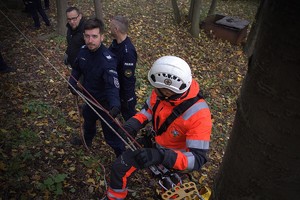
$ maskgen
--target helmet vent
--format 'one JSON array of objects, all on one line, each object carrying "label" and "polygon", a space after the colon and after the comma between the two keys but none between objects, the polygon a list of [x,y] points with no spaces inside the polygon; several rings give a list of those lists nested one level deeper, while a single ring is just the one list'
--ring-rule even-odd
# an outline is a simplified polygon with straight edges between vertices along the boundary
[{"label": "helmet vent", "polygon": [[155,61],[152,66],[148,73],[148,80],[150,81],[151,85],[155,87],[156,88],[163,88],[168,89],[176,93],[177,94],[181,94],[185,92],[190,86],[192,82],[192,79],[191,70],[188,64],[182,59],[178,57],[174,56],[163,56]]},{"label": "helmet vent", "polygon": [[152,74],[151,77],[152,81],[155,82],[156,82],[155,75]]},{"label": "helmet vent", "polygon": [[187,87],[187,85],[186,84],[182,84],[179,89],[181,90]]}]

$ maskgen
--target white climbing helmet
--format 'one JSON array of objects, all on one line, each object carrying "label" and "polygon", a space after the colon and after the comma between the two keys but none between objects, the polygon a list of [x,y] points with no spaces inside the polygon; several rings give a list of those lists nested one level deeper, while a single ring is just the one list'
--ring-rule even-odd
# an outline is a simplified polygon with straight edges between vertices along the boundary
[{"label": "white climbing helmet", "polygon": [[191,84],[192,80],[191,70],[188,64],[182,59],[178,57],[174,56],[163,56],[155,61],[152,66],[148,73],[148,80],[150,81],[151,85],[157,88],[165,88],[170,90],[178,94],[181,94],[188,90]]}]

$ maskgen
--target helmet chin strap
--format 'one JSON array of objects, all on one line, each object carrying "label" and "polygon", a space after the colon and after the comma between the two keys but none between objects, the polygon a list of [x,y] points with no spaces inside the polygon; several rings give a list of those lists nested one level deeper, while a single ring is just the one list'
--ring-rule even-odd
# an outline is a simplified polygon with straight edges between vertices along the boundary
[{"label": "helmet chin strap", "polygon": [[170,101],[178,99],[183,96],[185,96],[183,97],[187,96],[182,94],[186,94],[189,92],[187,92],[180,94],[175,94],[171,96],[168,96],[170,97],[164,95],[161,91],[160,88],[156,88],[158,92],[158,96],[161,100]]}]

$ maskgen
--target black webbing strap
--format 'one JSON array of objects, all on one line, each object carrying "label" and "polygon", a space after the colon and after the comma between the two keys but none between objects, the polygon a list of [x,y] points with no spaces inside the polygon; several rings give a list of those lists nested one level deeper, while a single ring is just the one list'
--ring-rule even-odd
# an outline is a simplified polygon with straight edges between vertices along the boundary
[{"label": "black webbing strap", "polygon": [[190,99],[188,99],[184,101],[180,104],[175,107],[172,112],[167,118],[164,122],[160,127],[156,133],[156,135],[160,135],[167,130],[168,126],[177,118],[181,115],[189,108],[194,104],[200,99],[203,99],[203,97],[201,93],[199,92],[196,96]]}]

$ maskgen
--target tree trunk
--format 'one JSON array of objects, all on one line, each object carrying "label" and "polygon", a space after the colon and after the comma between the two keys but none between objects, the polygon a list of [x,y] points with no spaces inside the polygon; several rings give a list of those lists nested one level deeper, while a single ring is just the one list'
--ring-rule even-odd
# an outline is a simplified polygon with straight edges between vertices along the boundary
[{"label": "tree trunk", "polygon": [[217,0],[212,0],[209,10],[207,16],[209,16],[215,14],[216,4],[217,6]]},{"label": "tree trunk", "polygon": [[201,0],[195,0],[193,8],[192,15],[191,33],[193,37],[199,37],[200,27],[200,18]]},{"label": "tree trunk", "polygon": [[177,0],[171,0],[174,14],[174,17],[177,24],[178,22],[178,25],[181,21],[181,17],[177,2]]},{"label": "tree trunk", "polygon": [[192,22],[193,11],[194,5],[196,0],[191,0],[189,9],[188,18],[189,22]]},{"label": "tree trunk", "polygon": [[94,0],[95,11],[96,17],[97,18],[102,20],[103,22],[103,13],[102,4],[101,0]]},{"label": "tree trunk", "polygon": [[254,51],[248,65],[248,71],[241,90],[234,124],[220,170],[214,182],[212,200],[275,200],[283,199],[288,200],[299,199],[300,179],[300,148],[299,144],[300,138],[300,63],[299,55],[300,49],[300,33],[294,30],[299,27],[300,17],[299,13],[300,5],[300,0],[265,0],[265,5],[262,9],[263,15]]},{"label": "tree trunk", "polygon": [[66,26],[67,21],[66,18],[66,11],[68,4],[67,5],[67,0],[56,0],[57,10],[57,23],[58,21],[57,26],[58,34],[62,35],[66,35],[66,29],[67,31]]},{"label": "tree trunk", "polygon": [[262,8],[265,4],[265,0],[261,0],[261,2],[258,9],[255,18],[255,20],[252,24],[252,25],[251,29],[247,38],[247,40],[246,44],[244,48],[244,51],[249,58],[253,53],[254,47],[255,49],[255,44],[257,36],[257,34],[259,31],[261,23],[259,23],[263,20],[261,20],[263,13],[261,12]]}]

